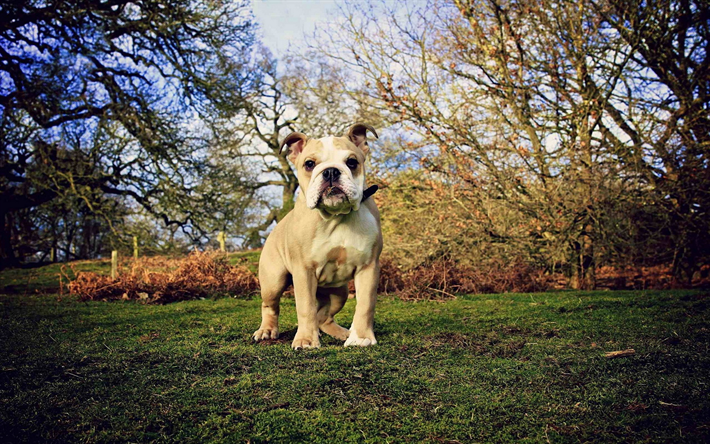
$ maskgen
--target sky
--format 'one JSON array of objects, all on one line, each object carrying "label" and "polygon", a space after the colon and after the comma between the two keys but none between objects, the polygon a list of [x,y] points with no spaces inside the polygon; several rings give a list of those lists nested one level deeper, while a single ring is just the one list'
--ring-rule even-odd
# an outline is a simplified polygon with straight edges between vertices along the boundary
[{"label": "sky", "polygon": [[252,0],[254,16],[261,27],[261,31],[264,44],[277,56],[284,55],[289,48],[289,44],[302,43],[304,33],[311,34],[319,22],[327,22],[337,10],[336,0]]}]

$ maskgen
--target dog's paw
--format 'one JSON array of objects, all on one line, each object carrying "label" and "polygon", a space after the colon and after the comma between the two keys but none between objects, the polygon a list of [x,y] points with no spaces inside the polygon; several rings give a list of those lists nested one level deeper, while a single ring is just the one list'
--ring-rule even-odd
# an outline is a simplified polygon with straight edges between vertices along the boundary
[{"label": "dog's paw", "polygon": [[322,325],[320,328],[323,332],[339,340],[344,341],[348,339],[350,332],[349,330],[345,328],[334,323],[326,325]]},{"label": "dog's paw", "polygon": [[362,337],[358,336],[354,329],[352,329],[349,336],[345,342],[344,346],[359,346],[363,347],[377,344],[374,333],[370,332]]},{"label": "dog's paw", "polygon": [[305,338],[295,338],[292,343],[292,349],[296,350],[303,349],[316,348],[320,348],[320,343],[319,339],[313,340]]},{"label": "dog's paw", "polygon": [[258,342],[263,340],[276,339],[278,338],[279,334],[278,328],[261,328],[254,333],[253,336],[254,341]]}]

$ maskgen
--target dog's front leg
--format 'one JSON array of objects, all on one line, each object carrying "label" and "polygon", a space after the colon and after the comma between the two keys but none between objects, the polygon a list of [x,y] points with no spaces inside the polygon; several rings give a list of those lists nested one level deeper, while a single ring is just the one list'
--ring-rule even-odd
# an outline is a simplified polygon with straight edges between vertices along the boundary
[{"label": "dog's front leg", "polygon": [[371,263],[358,269],[354,277],[357,303],[352,325],[350,329],[350,334],[344,345],[347,346],[367,346],[377,344],[374,333],[374,317],[380,269],[378,259]]},{"label": "dog's front leg", "polygon": [[298,325],[297,331],[292,344],[292,349],[311,348],[320,348],[319,333],[319,327],[317,317],[317,311],[318,309],[316,296],[317,282],[315,274],[312,270],[305,269],[293,275],[293,282],[295,297]]}]

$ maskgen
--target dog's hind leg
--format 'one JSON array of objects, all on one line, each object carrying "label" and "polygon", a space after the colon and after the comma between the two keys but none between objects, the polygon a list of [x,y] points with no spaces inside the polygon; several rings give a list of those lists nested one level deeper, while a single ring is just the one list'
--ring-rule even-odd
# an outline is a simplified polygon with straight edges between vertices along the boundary
[{"label": "dog's hind leg", "polygon": [[348,287],[346,286],[333,288],[319,287],[316,292],[318,303],[318,321],[320,330],[331,336],[344,341],[349,337],[349,330],[337,324],[334,320],[334,316],[343,308],[348,296]]},{"label": "dog's hind leg", "polygon": [[291,282],[290,275],[286,269],[278,254],[268,254],[265,246],[260,262],[259,271],[259,277],[261,289],[262,302],[261,309],[262,318],[261,325],[257,331],[253,334],[253,339],[256,341],[271,339],[277,339],[279,334],[278,319],[280,311],[280,299],[284,290]]}]

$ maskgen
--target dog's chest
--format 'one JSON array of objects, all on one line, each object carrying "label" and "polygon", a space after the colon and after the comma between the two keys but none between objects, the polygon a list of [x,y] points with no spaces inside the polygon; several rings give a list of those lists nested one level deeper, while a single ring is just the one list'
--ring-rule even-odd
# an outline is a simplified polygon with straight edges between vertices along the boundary
[{"label": "dog's chest", "polygon": [[356,268],[371,262],[378,234],[378,229],[376,221],[373,215],[363,207],[361,210],[345,218],[339,223],[331,221],[325,223],[316,233],[311,251],[311,256],[315,267],[319,286],[343,286],[352,278]]}]

